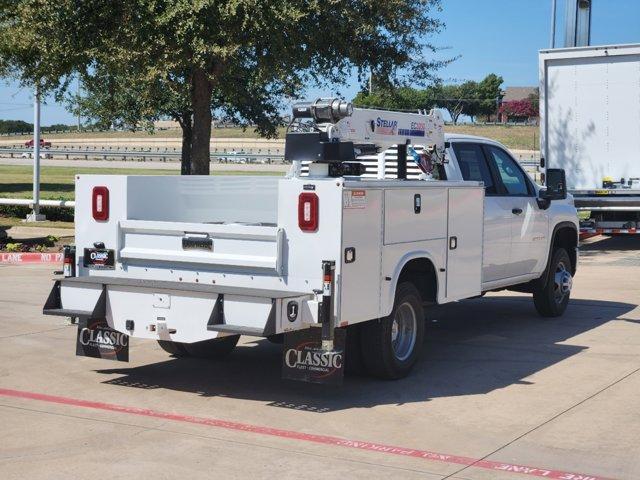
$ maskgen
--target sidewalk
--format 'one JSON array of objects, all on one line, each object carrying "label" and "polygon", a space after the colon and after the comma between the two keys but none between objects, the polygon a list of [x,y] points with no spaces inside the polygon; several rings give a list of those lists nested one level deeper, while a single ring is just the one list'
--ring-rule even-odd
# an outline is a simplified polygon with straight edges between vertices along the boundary
[{"label": "sidewalk", "polygon": [[7,235],[15,240],[25,240],[30,239],[45,238],[50,235],[52,235],[60,238],[67,237],[74,237],[74,229],[70,228],[40,227],[34,226],[13,226],[9,228],[0,230],[0,238],[4,237],[2,234],[3,230]]}]

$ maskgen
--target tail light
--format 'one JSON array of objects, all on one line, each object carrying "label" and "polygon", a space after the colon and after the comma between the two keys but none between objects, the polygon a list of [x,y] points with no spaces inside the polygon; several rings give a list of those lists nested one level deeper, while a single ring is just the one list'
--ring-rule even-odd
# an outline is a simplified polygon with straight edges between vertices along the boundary
[{"label": "tail light", "polygon": [[319,198],[315,193],[307,192],[299,194],[298,213],[298,219],[299,227],[302,231],[313,232],[318,229],[319,219]]},{"label": "tail light", "polygon": [[75,277],[75,253],[76,251],[75,246],[64,246],[63,255],[63,272],[65,277]]},{"label": "tail light", "polygon": [[104,221],[108,220],[109,216],[109,191],[107,187],[103,186],[97,186],[93,188],[92,197],[92,212],[94,220],[100,221]]}]

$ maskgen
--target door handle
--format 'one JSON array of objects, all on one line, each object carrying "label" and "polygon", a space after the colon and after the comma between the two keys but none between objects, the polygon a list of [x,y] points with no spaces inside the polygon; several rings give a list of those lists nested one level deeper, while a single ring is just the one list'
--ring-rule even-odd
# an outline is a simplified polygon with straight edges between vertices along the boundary
[{"label": "door handle", "polygon": [[522,214],[523,210],[520,208],[513,208],[512,211],[513,214],[518,215]]}]

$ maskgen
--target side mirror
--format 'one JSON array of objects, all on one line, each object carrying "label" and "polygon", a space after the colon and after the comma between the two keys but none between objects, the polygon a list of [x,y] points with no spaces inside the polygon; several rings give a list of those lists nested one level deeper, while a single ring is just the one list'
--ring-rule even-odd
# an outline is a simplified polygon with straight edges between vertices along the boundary
[{"label": "side mirror", "polygon": [[567,199],[566,178],[564,169],[548,168],[547,167],[545,181],[546,189],[540,190],[539,195],[540,199],[548,201]]}]

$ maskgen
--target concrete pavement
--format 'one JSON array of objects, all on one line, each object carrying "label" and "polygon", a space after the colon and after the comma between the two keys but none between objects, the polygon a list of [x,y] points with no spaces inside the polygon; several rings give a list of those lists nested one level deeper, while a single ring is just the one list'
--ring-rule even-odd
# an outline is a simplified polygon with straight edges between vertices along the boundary
[{"label": "concrete pavement", "polygon": [[[528,295],[501,292],[431,310],[423,355],[412,375],[398,382],[384,382],[364,377],[349,377],[340,389],[280,381],[280,346],[247,336],[229,358],[222,362],[171,358],[152,342],[133,340],[128,364],[74,357],[75,328],[57,317],[44,317],[40,312],[51,284],[50,266],[0,266],[0,388],[172,413],[281,429],[299,435],[284,437],[119,411],[0,395],[0,479],[94,478],[96,474],[113,478],[330,478],[514,479],[530,477],[559,478],[543,472],[577,472],[586,476],[565,476],[569,480],[583,480],[595,476],[630,480],[640,478],[640,358],[640,238],[598,238],[585,244],[571,304],[564,318],[549,320],[538,318]],[[538,472],[512,472],[455,463],[452,459],[434,460],[306,441],[303,434],[317,434],[465,457],[490,462],[533,466]]]}]

